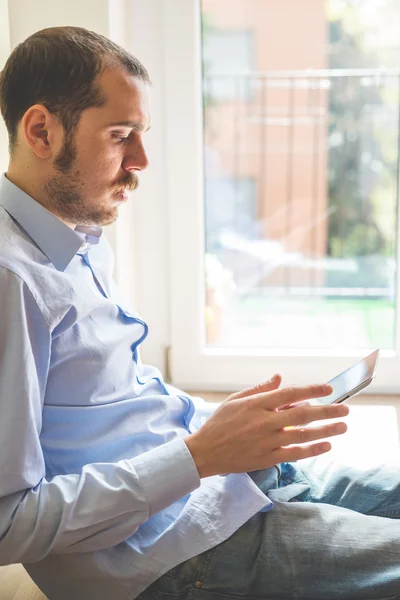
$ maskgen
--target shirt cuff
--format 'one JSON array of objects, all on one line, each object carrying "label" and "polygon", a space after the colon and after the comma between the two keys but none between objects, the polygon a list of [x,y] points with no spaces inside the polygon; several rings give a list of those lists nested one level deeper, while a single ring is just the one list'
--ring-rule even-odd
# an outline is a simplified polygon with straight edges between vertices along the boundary
[{"label": "shirt cuff", "polygon": [[177,438],[160,446],[127,461],[130,467],[136,472],[143,490],[147,498],[151,516],[171,505],[176,501],[190,493],[200,486],[200,478],[195,463],[187,446],[182,438]]}]

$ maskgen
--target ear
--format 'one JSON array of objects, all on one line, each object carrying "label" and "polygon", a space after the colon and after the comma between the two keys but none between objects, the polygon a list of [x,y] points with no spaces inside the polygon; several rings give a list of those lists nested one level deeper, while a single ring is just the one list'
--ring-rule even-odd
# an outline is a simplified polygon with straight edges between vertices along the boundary
[{"label": "ear", "polygon": [[25,113],[21,122],[21,132],[27,144],[37,157],[41,159],[47,159],[55,155],[59,145],[58,141],[62,128],[56,117],[48,111],[47,107],[37,104],[30,107]]}]

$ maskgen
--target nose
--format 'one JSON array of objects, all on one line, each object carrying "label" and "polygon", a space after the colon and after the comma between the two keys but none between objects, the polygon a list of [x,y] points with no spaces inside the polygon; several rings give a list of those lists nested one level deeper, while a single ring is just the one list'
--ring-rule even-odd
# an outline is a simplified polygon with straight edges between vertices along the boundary
[{"label": "nose", "polygon": [[122,166],[125,171],[134,171],[138,170],[140,171],[146,169],[149,163],[147,154],[144,147],[144,146],[141,140],[139,144],[132,145],[127,151],[124,157],[123,161]]}]

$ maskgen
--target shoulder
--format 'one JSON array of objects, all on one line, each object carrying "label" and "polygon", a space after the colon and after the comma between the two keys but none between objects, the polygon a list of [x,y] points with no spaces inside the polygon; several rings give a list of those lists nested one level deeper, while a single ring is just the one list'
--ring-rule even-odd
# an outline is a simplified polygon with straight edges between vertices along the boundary
[{"label": "shoulder", "polygon": [[40,301],[32,291],[24,279],[8,266],[0,264],[0,294],[1,320],[2,325],[1,330],[19,322],[27,324],[28,328],[36,328],[39,326],[49,332],[50,330],[50,325],[47,312],[41,305]]}]

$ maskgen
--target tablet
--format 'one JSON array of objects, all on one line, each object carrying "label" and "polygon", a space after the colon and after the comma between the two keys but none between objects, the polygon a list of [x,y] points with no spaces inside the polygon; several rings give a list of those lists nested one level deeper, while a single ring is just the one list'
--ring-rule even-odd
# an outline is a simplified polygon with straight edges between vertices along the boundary
[{"label": "tablet", "polygon": [[344,402],[364,389],[373,381],[375,374],[376,367],[379,355],[379,350],[376,350],[369,355],[353,365],[326,383],[332,386],[333,390],[331,394],[324,397],[313,399],[309,402],[313,405],[321,405]]}]

